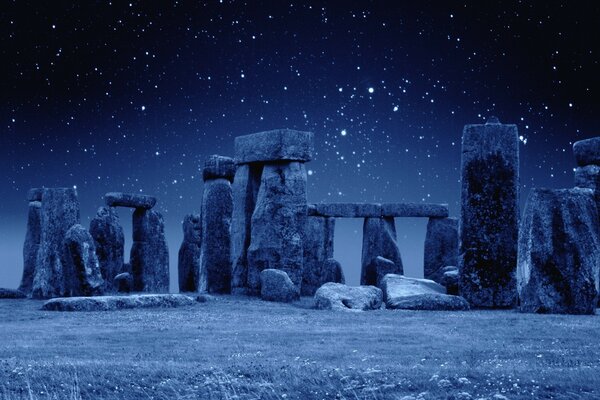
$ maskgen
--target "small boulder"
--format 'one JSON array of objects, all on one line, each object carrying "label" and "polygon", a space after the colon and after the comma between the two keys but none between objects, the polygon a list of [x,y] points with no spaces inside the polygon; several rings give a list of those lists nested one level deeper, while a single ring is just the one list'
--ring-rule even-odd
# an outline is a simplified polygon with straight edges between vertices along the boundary
[{"label": "small boulder", "polygon": [[299,299],[299,292],[297,287],[293,283],[285,271],[274,269],[265,269],[260,273],[261,283],[261,297],[263,300],[280,302],[291,302]]},{"label": "small boulder", "polygon": [[132,290],[133,284],[133,279],[132,275],[128,272],[124,272],[119,274],[114,277],[114,285],[119,293],[128,293]]},{"label": "small boulder", "polygon": [[446,294],[446,289],[439,284],[433,281],[425,279],[410,278],[399,275],[389,274],[383,278],[383,292],[386,306],[391,309],[430,310],[469,310],[469,304],[464,298]]},{"label": "small boulder", "polygon": [[442,271],[442,277],[440,283],[446,288],[447,294],[458,295],[459,291],[459,272],[457,267],[453,266],[443,267]]},{"label": "small boulder", "polygon": [[22,299],[27,297],[25,293],[24,293],[19,290],[12,289],[0,288],[0,299]]},{"label": "small boulder", "polygon": [[314,296],[315,308],[319,309],[336,310],[340,310],[363,311],[380,309],[382,305],[382,290],[374,286],[347,286],[344,284],[330,282],[323,285],[318,289]]}]

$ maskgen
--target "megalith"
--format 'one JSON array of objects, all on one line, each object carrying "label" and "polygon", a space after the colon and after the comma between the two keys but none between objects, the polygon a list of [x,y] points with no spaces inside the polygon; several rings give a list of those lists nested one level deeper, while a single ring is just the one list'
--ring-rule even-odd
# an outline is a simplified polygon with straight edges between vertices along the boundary
[{"label": "megalith", "polygon": [[163,216],[158,212],[152,209],[136,208],[133,214],[133,244],[131,249],[130,260],[133,279],[133,291],[140,292],[168,293],[169,289],[169,255],[167,242],[165,237]]},{"label": "megalith", "polygon": [[198,291],[200,268],[201,241],[202,235],[202,219],[200,214],[189,214],[184,217],[183,224],[183,229],[184,237],[178,255],[178,268],[179,292],[194,292]]},{"label": "megalith", "polygon": [[460,274],[460,293],[473,307],[492,308],[504,308],[513,307],[517,302],[515,273],[517,262],[517,247],[519,223],[519,160],[518,133],[516,125],[501,125],[496,118],[490,118],[486,124],[465,125],[462,138],[462,161],[461,168],[462,180],[459,264]]},{"label": "megalith", "polygon": [[25,240],[23,248],[23,272],[21,282],[18,290],[28,295],[31,294],[36,266],[37,255],[40,246],[41,234],[41,215],[41,195],[34,197],[28,196],[29,201],[27,227]]},{"label": "megalith", "polygon": [[596,204],[600,207],[600,137],[596,137],[594,138],[588,139],[575,142],[573,146],[573,151],[578,165],[575,169],[575,186],[582,188],[587,188],[592,189],[595,197]]},{"label": "megalith", "polygon": [[91,296],[104,294],[104,284],[93,238],[87,229],[77,223],[71,227],[66,233],[64,243],[65,260],[64,269],[65,278],[68,283],[66,296]]},{"label": "megalith", "polygon": [[457,265],[458,261],[458,219],[454,218],[429,218],[428,222],[424,247],[424,275],[425,279],[433,280],[439,283],[442,281],[444,267]]},{"label": "megalith", "polygon": [[124,233],[115,207],[100,207],[97,212],[96,216],[90,221],[90,233],[93,238],[96,249],[96,254],[100,264],[100,268],[105,287],[105,292],[109,293],[118,291],[114,278],[124,271]]},{"label": "megalith", "polygon": [[375,262],[377,257],[381,257],[390,261],[395,265],[395,269],[387,272],[402,275],[403,273],[403,265],[400,252],[397,243],[394,217],[374,217],[364,219],[363,230],[363,234],[361,280],[361,285],[377,286],[377,265],[382,263]]},{"label": "megalith", "polygon": [[329,259],[333,258],[334,244],[335,218],[315,216],[310,216],[307,220],[303,246],[304,250],[302,290],[301,291],[303,296],[313,296],[317,289],[325,283],[329,281],[333,274],[329,273],[330,265],[324,263]]}]

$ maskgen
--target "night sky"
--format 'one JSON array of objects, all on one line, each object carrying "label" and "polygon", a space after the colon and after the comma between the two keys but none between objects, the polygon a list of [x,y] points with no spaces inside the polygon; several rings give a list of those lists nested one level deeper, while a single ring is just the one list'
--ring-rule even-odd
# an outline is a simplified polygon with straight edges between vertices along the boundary
[{"label": "night sky", "polygon": [[[315,132],[316,155],[309,164],[308,201],[419,201],[448,203],[453,217],[459,215],[460,177],[460,141],[463,124],[482,123],[493,114],[505,123],[517,123],[520,135],[522,203],[531,187],[570,187],[573,183],[572,142],[600,134],[600,96],[598,23],[600,19],[600,3],[595,1],[487,2],[418,1],[254,2],[226,1],[194,2],[116,2],[6,1],[1,4],[0,159],[0,287],[16,287],[20,281],[27,212],[26,191],[31,187],[77,186],[81,205],[82,225],[87,226],[107,191],[137,192],[158,196],[158,209],[164,214],[171,255],[172,284],[174,288],[177,252],[182,238],[181,221],[185,214],[200,209],[202,190],[201,167],[208,154],[233,155],[233,138],[240,135],[284,127]],[[337,221],[336,256],[343,264],[349,283],[358,284],[362,230],[361,220]],[[426,220],[398,219],[399,242],[407,275],[420,276]],[[131,242],[131,212],[122,208],[120,214],[127,236],[126,260]]]}]

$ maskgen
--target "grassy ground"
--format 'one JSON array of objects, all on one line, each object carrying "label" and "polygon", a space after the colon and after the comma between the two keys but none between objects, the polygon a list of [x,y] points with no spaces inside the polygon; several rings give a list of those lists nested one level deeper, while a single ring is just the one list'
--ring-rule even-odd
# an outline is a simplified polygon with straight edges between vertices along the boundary
[{"label": "grassy ground", "polygon": [[466,399],[488,398],[529,399],[552,398],[563,399],[600,398],[600,316],[525,315],[510,311],[420,312],[384,310],[360,313],[309,310],[310,298],[295,305],[268,303],[255,299],[220,297],[214,301],[180,309],[131,310],[114,312],[68,313],[40,311],[41,302],[30,300],[0,300],[0,399],[205,399],[403,399]]}]

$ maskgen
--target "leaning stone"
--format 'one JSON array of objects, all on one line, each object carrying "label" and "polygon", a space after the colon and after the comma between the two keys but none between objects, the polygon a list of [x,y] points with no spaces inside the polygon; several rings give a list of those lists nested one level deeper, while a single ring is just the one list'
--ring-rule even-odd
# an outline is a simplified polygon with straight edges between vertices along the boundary
[{"label": "leaning stone", "polygon": [[64,243],[65,253],[65,274],[70,279],[70,283],[68,293],[71,296],[93,296],[103,294],[104,284],[93,238],[87,229],[77,223],[69,229],[65,237]]},{"label": "leaning stone", "polygon": [[458,220],[455,218],[430,218],[428,222],[424,248],[424,274],[425,278],[440,282],[442,278],[440,271],[445,266],[458,264]]},{"label": "leaning stone", "polygon": [[162,215],[158,211],[139,208],[133,212],[133,232],[134,242],[131,250],[130,259],[133,278],[133,290],[137,292],[144,292],[167,293],[169,290],[169,256],[168,247],[164,231],[164,223]]},{"label": "leaning stone", "polygon": [[576,314],[594,314],[598,292],[598,275],[600,263],[600,240],[598,226],[598,212],[591,189],[533,189],[528,197],[520,232],[518,266],[517,271],[520,308],[521,312]]},{"label": "leaning stone", "polygon": [[265,165],[255,208],[252,218],[251,235],[251,242],[248,252],[248,285],[250,293],[257,295],[260,291],[260,272],[265,269],[279,269],[287,273],[294,284],[300,288],[302,282],[303,256],[303,238],[306,227],[307,214],[306,191],[307,174],[303,163],[292,162],[288,164],[272,164]]},{"label": "leaning stone", "polygon": [[361,285],[377,285],[377,279],[376,269],[371,268],[374,264],[371,263],[379,256],[384,258],[394,263],[396,267],[395,273],[403,274],[403,266],[400,253],[396,241],[396,236],[395,223],[393,218],[365,218],[363,228],[362,262],[361,275]]},{"label": "leaning stone", "polygon": [[312,159],[314,143],[313,133],[298,131],[287,129],[280,129],[241,136],[235,138],[235,159],[236,163],[241,164],[257,162],[292,161],[306,162]]},{"label": "leaning stone", "polygon": [[234,177],[236,170],[236,166],[234,161],[232,158],[218,155],[211,155],[205,162],[203,170],[203,180],[205,181],[213,179],[218,179],[222,178],[227,180],[233,182]]},{"label": "leaning stone", "polygon": [[[442,269],[442,270],[443,272],[441,280],[438,282],[445,287],[448,294],[455,295],[459,295],[459,272],[457,267],[446,267]],[[450,270],[443,271],[446,268],[453,268]]]},{"label": "leaning stone", "polygon": [[381,256],[377,256],[367,265],[365,273],[365,285],[372,285],[377,287],[382,288],[382,282],[384,277],[388,274],[401,274],[402,272],[398,266],[393,262]]},{"label": "leaning stone", "polygon": [[448,217],[449,213],[447,204],[417,203],[381,203],[382,215],[384,217],[416,217],[443,218]]},{"label": "leaning stone", "polygon": [[144,195],[126,193],[118,192],[113,192],[109,193],[106,193],[104,197],[107,206],[112,207],[126,207],[133,208],[150,209],[154,207],[157,201],[155,197]]},{"label": "leaning stone", "polygon": [[184,217],[183,226],[184,238],[178,253],[178,266],[179,288],[179,292],[194,292],[198,291],[200,268],[201,240],[202,234],[202,220],[200,214],[189,214]]},{"label": "leaning stone", "polygon": [[115,292],[117,289],[112,278],[124,270],[124,233],[116,209],[111,207],[99,207],[97,214],[90,222],[90,233],[93,238],[101,271],[105,284],[105,293]]},{"label": "leaning stone", "polygon": [[22,299],[27,297],[27,295],[23,292],[19,290],[3,288],[0,288],[0,299]]},{"label": "leaning stone", "polygon": [[41,207],[41,202],[37,201],[31,201],[29,204],[26,236],[23,248],[23,272],[19,290],[24,293],[31,294],[36,266],[37,256],[40,245],[41,235],[41,223],[40,219]]},{"label": "leaning stone", "polygon": [[30,188],[27,194],[27,201],[30,202],[41,202],[42,200],[43,190],[45,189],[41,188]]},{"label": "leaning stone", "polygon": [[573,145],[573,151],[576,159],[577,165],[581,167],[589,165],[600,165],[600,137],[595,137],[593,138],[587,139],[575,142]]},{"label": "leaning stone", "polygon": [[425,310],[469,310],[469,305],[463,297],[448,295],[444,287],[431,280],[424,279],[410,278],[399,275],[389,274],[384,277],[382,284],[383,293],[387,308],[394,309]]},{"label": "leaning stone", "polygon": [[516,302],[516,288],[515,273],[517,257],[518,226],[519,218],[519,143],[516,125],[502,125],[496,119],[483,125],[466,125],[463,132],[462,147],[461,240],[459,267],[461,272],[460,283],[460,292],[474,307],[499,308],[513,307]]},{"label": "leaning stone", "polygon": [[291,302],[299,299],[299,292],[297,287],[293,283],[284,271],[273,269],[266,269],[261,272],[261,298],[264,300],[278,302]]},{"label": "leaning stone", "polygon": [[335,218],[315,217],[308,217],[307,222],[303,246],[304,251],[303,268],[302,295],[307,296],[313,296],[316,290],[323,284],[334,280],[323,280],[333,278],[330,273],[329,264],[325,266],[326,260],[333,258],[333,251],[335,223]]},{"label": "leaning stone", "polygon": [[42,310],[49,311],[113,311],[125,309],[166,308],[170,308],[195,305],[195,300],[191,297],[179,294],[138,294],[140,295],[118,296],[84,297],[56,298],[47,301],[42,305]]},{"label": "leaning stone", "polygon": [[40,211],[40,224],[41,228],[40,243],[35,265],[35,271],[32,289],[32,298],[47,298],[67,295],[69,287],[64,264],[64,239],[67,232],[73,225],[78,224],[80,219],[78,198],[76,190],[72,188],[45,188],[43,194],[43,200]]},{"label": "leaning stone", "polygon": [[375,310],[380,309],[382,305],[382,290],[373,286],[348,286],[338,283],[326,283],[317,290],[314,297],[315,305],[316,309],[339,310],[362,311]]},{"label": "leaning stone", "polygon": [[114,286],[119,293],[130,293],[133,287],[133,279],[132,275],[128,272],[124,272],[115,276],[113,282],[114,282]]}]

